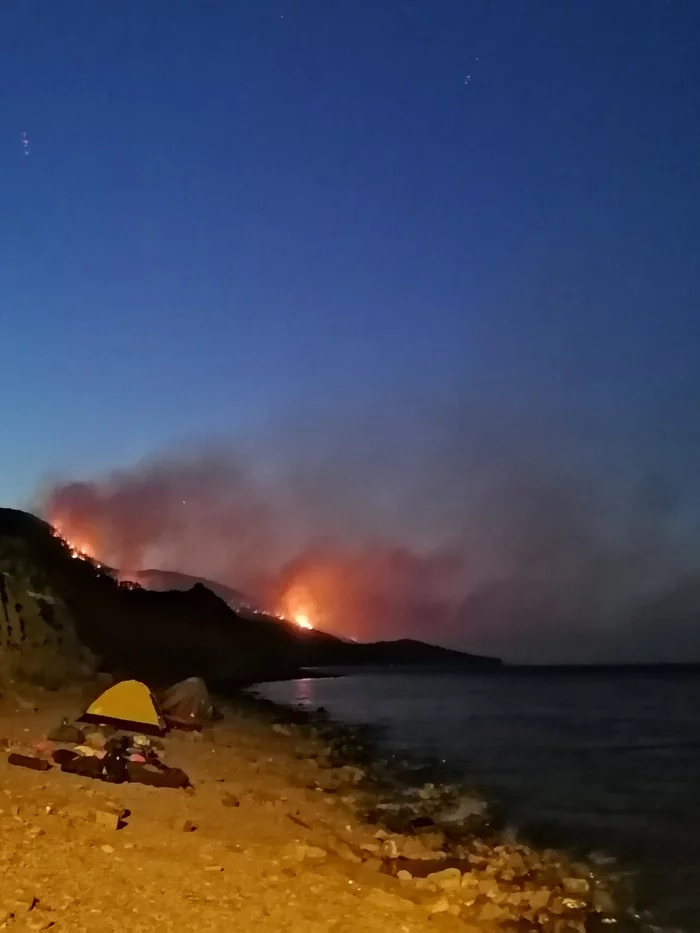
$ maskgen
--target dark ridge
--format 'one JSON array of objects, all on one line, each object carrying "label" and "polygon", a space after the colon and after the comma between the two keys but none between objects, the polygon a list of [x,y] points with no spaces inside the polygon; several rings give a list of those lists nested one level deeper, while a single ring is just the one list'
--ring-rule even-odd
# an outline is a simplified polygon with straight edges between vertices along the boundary
[{"label": "dark ridge", "polygon": [[346,646],[345,652],[350,660],[345,662],[361,665],[376,665],[427,666],[445,668],[454,668],[474,670],[493,670],[503,668],[503,663],[500,659],[470,654],[410,639],[402,639],[395,641],[384,641],[369,643],[356,643]]},{"label": "dark ridge", "polygon": [[[226,585],[203,577],[193,576],[174,571],[150,569],[133,572],[133,577],[143,588],[155,590],[185,590],[190,589],[197,583],[201,584],[221,598],[234,608],[241,605],[252,604],[253,600],[240,591]],[[125,575],[129,576],[128,570]]]},{"label": "dark ridge", "polygon": [[[409,640],[358,645],[320,631],[307,631],[262,613],[239,613],[201,581],[183,574],[173,574],[179,587],[167,590],[154,590],[120,584],[113,573],[89,560],[73,559],[69,549],[47,523],[25,512],[0,508],[0,564],[6,577],[14,583],[13,593],[20,592],[19,581],[28,579],[35,591],[32,601],[58,600],[69,613],[80,641],[101,659],[103,668],[158,684],[197,674],[213,684],[238,685],[291,677],[308,667],[352,665],[432,664],[449,660],[467,669],[480,670],[487,666],[500,666],[499,662]],[[42,606],[37,611],[45,618],[46,609]]]}]

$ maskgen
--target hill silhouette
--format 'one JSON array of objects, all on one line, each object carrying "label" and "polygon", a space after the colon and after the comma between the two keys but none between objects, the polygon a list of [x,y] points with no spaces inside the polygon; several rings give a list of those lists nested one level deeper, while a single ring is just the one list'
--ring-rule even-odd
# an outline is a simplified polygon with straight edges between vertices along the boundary
[{"label": "hill silhouette", "polygon": [[325,633],[317,629],[311,632],[301,632],[297,626],[256,608],[254,599],[227,585],[201,577],[192,576],[179,572],[150,569],[129,575],[142,586],[160,591],[169,590],[187,591],[200,584],[220,597],[239,615],[246,619],[269,622],[277,626],[282,625],[296,638],[302,640],[305,651],[305,664],[380,665],[468,666],[488,669],[502,666],[500,660],[471,654],[430,644],[413,639],[359,643]]},{"label": "hill silhouette", "polygon": [[[291,676],[306,666],[363,664],[458,663],[471,669],[498,666],[500,662],[409,641],[357,645],[320,631],[307,631],[264,614],[242,615],[198,579],[177,575],[180,589],[155,590],[119,583],[113,574],[92,561],[74,558],[68,545],[54,534],[50,525],[27,512],[0,508],[0,623],[3,666],[19,674],[58,682],[88,671],[98,657],[103,669],[163,684],[197,673],[213,685],[242,684]],[[192,579],[192,587],[183,588]]]},{"label": "hill silhouette", "polygon": [[132,580],[144,588],[160,591],[175,590],[188,590],[197,584],[201,584],[225,601],[233,609],[238,611],[254,604],[255,600],[238,590],[225,584],[203,577],[191,575],[169,570],[151,569],[140,570],[131,572],[120,568],[119,576]]}]

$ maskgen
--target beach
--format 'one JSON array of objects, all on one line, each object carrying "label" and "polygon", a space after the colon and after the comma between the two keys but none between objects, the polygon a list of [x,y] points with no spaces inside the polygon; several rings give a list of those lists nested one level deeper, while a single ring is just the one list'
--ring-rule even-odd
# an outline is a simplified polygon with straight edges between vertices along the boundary
[{"label": "beach", "polygon": [[[340,764],[327,739],[329,726],[314,726],[268,704],[248,700],[226,706],[222,720],[199,732],[172,732],[162,740],[161,759],[189,774],[193,787],[184,791],[128,783],[112,785],[52,769],[41,773],[0,762],[0,923],[12,930],[117,931],[167,931],[176,929],[262,931],[396,931],[414,933],[440,930],[478,933],[517,928],[506,917],[520,917],[520,930],[584,931],[584,911],[575,908],[590,900],[594,885],[584,866],[573,867],[555,853],[536,853],[521,847],[475,841],[459,849],[463,867],[454,867],[457,848],[432,826],[415,835],[387,831],[360,815],[376,791],[364,789],[367,773],[355,764]],[[83,705],[84,690],[4,696],[0,713],[1,737],[6,748],[27,751],[64,717],[73,718]],[[598,907],[608,904],[610,896],[598,885]],[[399,867],[411,865],[416,876]]]}]

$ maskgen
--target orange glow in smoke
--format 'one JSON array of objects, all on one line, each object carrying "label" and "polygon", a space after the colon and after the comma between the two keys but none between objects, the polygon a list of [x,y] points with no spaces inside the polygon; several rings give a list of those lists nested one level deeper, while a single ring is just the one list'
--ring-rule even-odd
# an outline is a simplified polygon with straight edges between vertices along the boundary
[{"label": "orange glow in smoke", "polygon": [[311,631],[314,627],[310,621],[307,615],[303,613],[300,613],[294,616],[293,621],[300,627]]},{"label": "orange glow in smoke", "polygon": [[289,590],[283,595],[281,610],[282,617],[292,621],[302,629],[311,630],[315,627],[311,620],[316,614],[314,602],[311,594],[305,585],[297,583],[291,586]]},{"label": "orange glow in smoke", "polygon": [[[66,537],[63,533],[59,524],[54,524],[53,529],[53,536],[61,540],[68,548],[73,559],[89,560],[93,559],[94,552],[91,546],[85,541],[74,541]],[[101,566],[99,563],[95,565],[99,569]]]}]

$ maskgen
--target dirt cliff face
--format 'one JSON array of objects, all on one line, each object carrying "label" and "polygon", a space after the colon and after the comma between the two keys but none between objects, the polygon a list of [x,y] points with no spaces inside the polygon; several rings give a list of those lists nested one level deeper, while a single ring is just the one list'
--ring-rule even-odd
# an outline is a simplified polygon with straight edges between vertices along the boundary
[{"label": "dirt cliff face", "polygon": [[61,599],[53,590],[41,570],[35,565],[25,541],[12,536],[0,535],[0,684],[26,680],[52,689],[89,674],[94,670],[94,658],[79,640],[71,614]]}]

